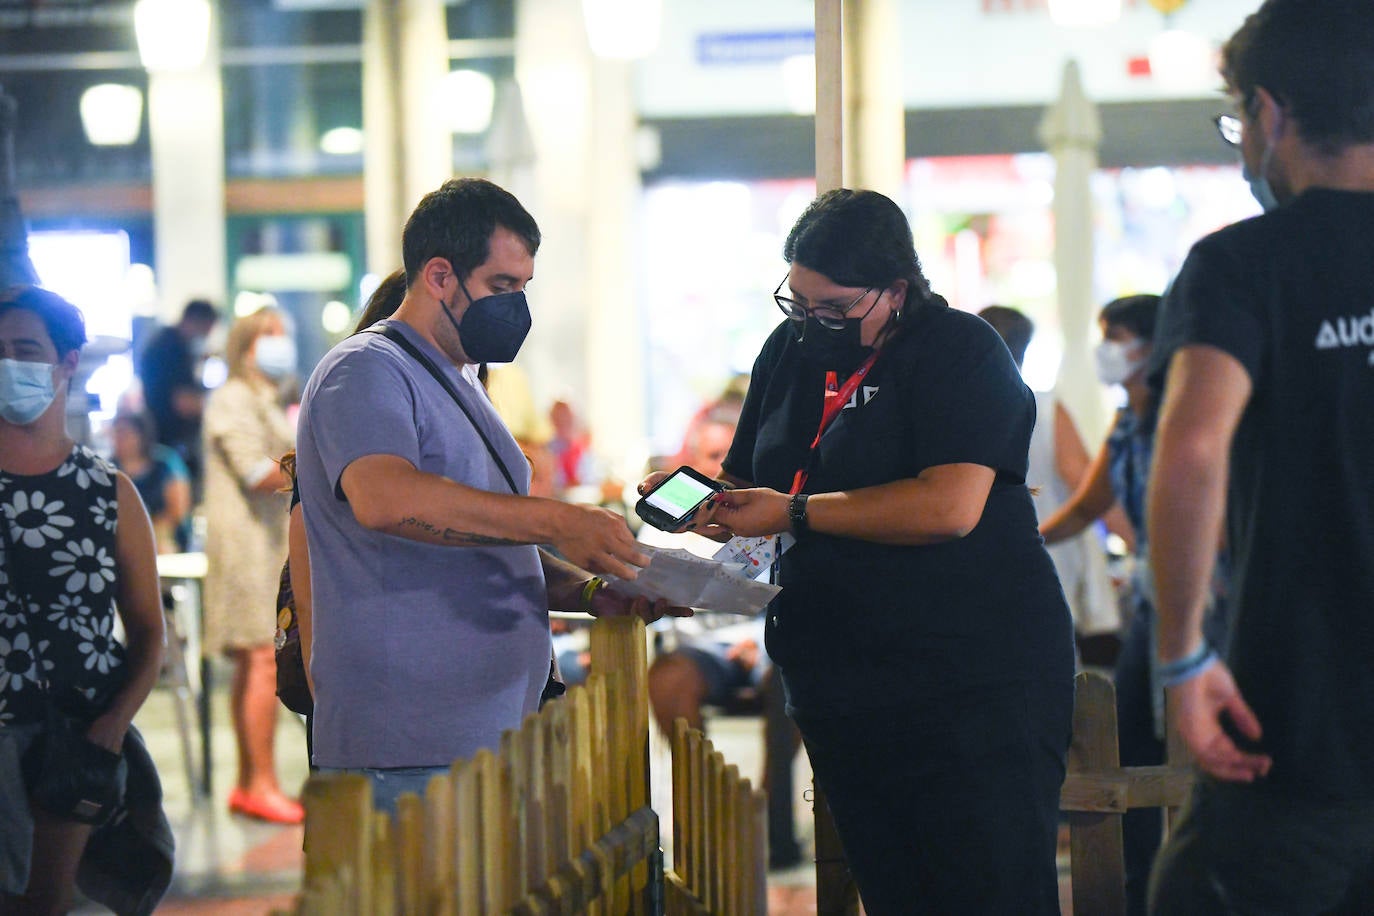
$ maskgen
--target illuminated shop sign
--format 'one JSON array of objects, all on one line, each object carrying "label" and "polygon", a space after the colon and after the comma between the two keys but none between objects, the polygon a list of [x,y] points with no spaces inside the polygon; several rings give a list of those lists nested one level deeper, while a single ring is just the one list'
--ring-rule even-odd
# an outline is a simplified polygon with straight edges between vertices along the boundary
[{"label": "illuminated shop sign", "polygon": [[700,34],[696,40],[696,57],[698,64],[705,66],[777,63],[795,56],[814,54],[815,46],[814,30],[808,29],[791,30]]}]

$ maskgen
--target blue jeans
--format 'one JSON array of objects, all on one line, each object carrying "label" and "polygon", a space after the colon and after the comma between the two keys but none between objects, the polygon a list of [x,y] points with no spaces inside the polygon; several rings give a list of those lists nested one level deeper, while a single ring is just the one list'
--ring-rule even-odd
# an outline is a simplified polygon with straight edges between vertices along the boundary
[{"label": "blue jeans", "polygon": [[374,810],[394,815],[399,796],[406,792],[412,792],[423,798],[431,779],[436,775],[447,774],[450,770],[450,766],[431,766],[425,767],[381,768],[341,768],[319,767],[318,772],[323,774],[338,773],[352,773],[367,776],[372,783]]}]

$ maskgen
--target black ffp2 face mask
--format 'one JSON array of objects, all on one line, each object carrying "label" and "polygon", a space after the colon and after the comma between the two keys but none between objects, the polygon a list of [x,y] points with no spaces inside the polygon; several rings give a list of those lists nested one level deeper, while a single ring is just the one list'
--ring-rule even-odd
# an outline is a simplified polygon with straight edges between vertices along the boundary
[{"label": "black ffp2 face mask", "polygon": [[475,363],[508,363],[514,360],[533,323],[524,291],[506,292],[473,299],[460,279],[459,285],[470,303],[461,321],[455,321],[448,305],[440,301],[446,315],[458,334],[464,353]]},{"label": "black ffp2 face mask", "polygon": [[801,351],[807,358],[834,368],[840,368],[855,364],[871,349],[861,343],[862,319],[847,319],[843,328],[833,329],[825,327],[812,317],[807,317],[798,327],[798,337]]}]

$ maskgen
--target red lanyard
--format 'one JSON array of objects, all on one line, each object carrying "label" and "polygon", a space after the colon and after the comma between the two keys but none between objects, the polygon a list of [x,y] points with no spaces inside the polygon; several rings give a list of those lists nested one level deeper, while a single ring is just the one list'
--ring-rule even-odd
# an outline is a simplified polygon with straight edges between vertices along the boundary
[{"label": "red lanyard", "polygon": [[796,472],[789,494],[794,495],[800,492],[807,479],[810,460],[825,432],[854,395],[862,381],[877,360],[880,351],[874,351],[846,380],[842,386],[838,385],[837,372],[831,371],[826,372],[822,415],[818,429],[809,451],[806,464]]}]

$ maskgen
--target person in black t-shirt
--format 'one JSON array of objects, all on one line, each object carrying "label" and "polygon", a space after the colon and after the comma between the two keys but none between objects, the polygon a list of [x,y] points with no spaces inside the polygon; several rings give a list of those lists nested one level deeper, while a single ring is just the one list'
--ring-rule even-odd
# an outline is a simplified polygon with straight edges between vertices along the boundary
[{"label": "person in black t-shirt", "polygon": [[782,589],[767,612],[765,639],[832,814],[867,912],[1059,913],[1055,858],[1058,800],[1071,728],[1073,661],[1071,620],[1051,561],[1041,541],[1025,477],[1035,404],[1002,340],[990,326],[933,295],[921,271],[906,218],[895,202],[873,191],[835,190],[814,200],[791,230],[782,253],[791,266],[774,297],[787,317],[762,346],[722,477],[733,486],[695,524],[708,536],[785,534],[777,577]]},{"label": "person in black t-shirt", "polygon": [[138,356],[137,369],[142,384],[145,407],[152,416],[159,443],[175,450],[189,470],[197,497],[202,476],[201,463],[201,418],[207,394],[198,374],[206,338],[218,320],[218,313],[208,301],[194,300],[187,304],[177,324],[159,329]]},{"label": "person in black t-shirt", "polygon": [[[1158,658],[1177,727],[1203,774],[1190,807],[1156,863],[1151,898],[1152,912],[1374,913],[1374,310],[1374,5],[1367,0],[1267,0],[1224,45],[1222,71],[1239,118],[1218,119],[1224,138],[1239,145],[1249,180],[1266,213],[1216,232],[1195,244],[1165,301],[1156,347],[1164,393],[1148,505],[1159,622]],[[1231,558],[1234,625],[1224,664],[1202,639],[1201,620],[1224,514]]]}]

